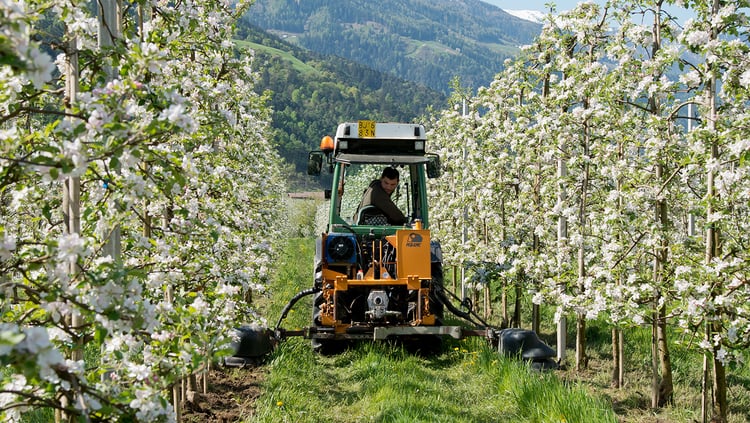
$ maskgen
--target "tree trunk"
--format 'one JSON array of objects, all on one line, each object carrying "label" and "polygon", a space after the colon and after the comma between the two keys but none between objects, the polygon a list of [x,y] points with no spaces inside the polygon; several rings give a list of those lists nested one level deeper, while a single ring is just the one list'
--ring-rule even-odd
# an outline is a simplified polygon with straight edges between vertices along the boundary
[{"label": "tree trunk", "polygon": [[[586,319],[583,313],[577,313],[576,336],[576,370],[579,371],[588,367],[588,361],[586,353]],[[583,281],[585,278],[585,265],[584,258],[585,250],[584,252],[583,244],[579,249],[578,265],[579,277],[579,295],[582,295],[585,289]]]},{"label": "tree trunk", "polygon": [[[612,387],[619,389],[623,387],[624,383],[624,337],[622,329],[616,325],[612,330],[612,348],[613,362]],[[623,160],[625,156],[623,142],[618,142],[618,159]],[[622,176],[616,180],[617,192],[622,192],[623,187]],[[622,196],[618,196],[618,209],[621,213],[624,208]],[[618,244],[622,245],[624,241],[621,230],[617,236]],[[621,273],[617,278],[617,286],[621,287],[623,277]]]},{"label": "tree trunk", "polygon": [[524,274],[520,273],[516,278],[516,282],[514,288],[515,293],[514,304],[514,311],[511,326],[519,328],[521,327],[521,305],[522,285],[523,275]]},{"label": "tree trunk", "polygon": [[[668,347],[666,328],[667,324],[666,307],[662,301],[664,278],[664,268],[668,260],[668,241],[664,234],[670,225],[666,200],[657,199],[655,206],[655,219],[657,227],[660,228],[661,239],[655,249],[653,266],[654,302],[652,329],[652,350],[654,365],[653,369],[652,406],[656,408],[661,407],[672,401],[673,391],[673,382],[670,357]],[[652,47],[652,55],[656,55],[661,47],[661,8],[663,0],[655,2],[654,22],[653,27],[654,37]],[[666,159],[660,158],[656,166],[656,184],[667,184],[664,176],[665,164]],[[649,108],[652,115],[659,116],[661,108],[658,99],[652,95],[649,99]]]},{"label": "tree trunk", "polygon": [[[63,182],[62,203],[62,211],[65,225],[64,229],[66,234],[80,234],[80,177],[69,177]],[[77,94],[79,90],[79,59],[77,47],[77,39],[74,33],[68,33],[70,40],[67,46],[67,54],[65,64],[65,93],[64,102],[66,111],[70,111],[77,101]],[[83,337],[75,336],[73,340],[73,347],[70,353],[70,359],[76,361],[83,360]],[[70,324],[72,330],[77,332],[82,323],[80,315],[75,314],[64,316],[66,324]],[[55,410],[55,422],[70,421],[73,417],[59,410]],[[77,263],[72,260],[68,267],[72,279],[78,271]],[[67,395],[60,399],[61,406],[65,407],[70,406]]]},{"label": "tree trunk", "polygon": [[507,288],[507,284],[504,283],[502,287],[501,302],[502,326],[504,328],[509,326],[508,303],[506,288]]},{"label": "tree trunk", "polygon": [[[557,361],[561,366],[565,366],[565,361],[567,357],[567,319],[564,313],[559,316],[556,333]],[[567,193],[562,179],[568,175],[566,162],[564,157],[566,150],[564,141],[560,141],[560,156],[558,159],[558,179],[560,180],[558,192],[558,204],[561,205],[567,201]],[[560,215],[558,218],[558,232],[557,237],[558,249],[563,249],[567,243],[568,233],[568,222],[566,216]],[[566,283],[562,277],[558,274],[558,285],[561,292],[566,292]],[[562,255],[558,252],[558,267],[563,268]]]},{"label": "tree trunk", "polygon": [[[540,323],[541,317],[540,312],[540,308],[538,304],[532,304],[532,330],[536,333],[540,333]],[[539,237],[535,234],[533,237],[533,250],[535,255],[538,256],[539,252]],[[537,289],[539,284],[537,280],[533,280],[532,282]]]},{"label": "tree trunk", "polygon": [[618,329],[615,327],[613,327],[611,333],[612,346],[613,368],[612,374],[611,385],[614,388],[620,388],[621,386],[618,374],[618,364],[620,360],[619,352],[619,338]]},{"label": "tree trunk", "polygon": [[[483,291],[484,295],[484,319],[487,320],[491,317],[492,313],[491,294],[491,280],[488,279]],[[484,229],[484,242],[485,246],[489,246],[489,232],[487,224],[486,225],[486,218],[483,223]]]},{"label": "tree trunk", "polygon": [[[655,288],[654,309],[653,318],[654,322],[653,326],[654,350],[658,357],[659,367],[655,368],[659,373],[653,376],[657,383],[654,388],[652,404],[656,409],[672,402],[673,390],[673,381],[670,356],[668,346],[666,329],[667,325],[665,305],[661,302],[662,296],[662,286],[664,282],[664,267],[668,260],[668,240],[662,238],[654,253],[653,276],[653,281]],[[667,206],[665,200],[656,200],[656,220],[658,226],[664,233],[669,225]],[[661,163],[656,168],[656,180],[662,182],[664,178],[664,167]]]},{"label": "tree trunk", "polygon": [[621,329],[617,327],[612,327],[612,347],[613,365],[611,386],[618,389],[623,387],[623,347],[622,343],[623,339],[623,334]]},{"label": "tree trunk", "polygon": [[658,390],[658,398],[659,396],[658,406],[662,407],[673,402],[673,380],[671,366],[671,360],[668,348],[666,329],[667,331],[666,312],[665,307],[662,305],[657,312],[658,321],[656,325],[657,335],[657,344],[659,356],[661,375],[661,379]]},{"label": "tree trunk", "polygon": [[657,327],[656,306],[654,302],[654,309],[652,313],[652,322],[651,345],[651,377],[652,381],[651,388],[651,408],[658,408],[659,400],[659,383],[660,385],[659,376],[658,351],[657,332],[656,325]]},{"label": "tree trunk", "polygon": [[618,365],[618,369],[620,384],[621,388],[625,386],[624,374],[625,372],[625,366],[624,343],[624,333],[622,329],[619,329],[619,355],[620,359]]},{"label": "tree trunk", "polygon": [[[566,186],[563,180],[568,176],[568,172],[566,160],[567,150],[564,138],[560,138],[558,144],[559,154],[557,158],[557,174],[558,180],[557,205],[562,206],[567,200],[567,195]],[[567,319],[563,311],[557,323],[556,335],[557,357],[558,364],[565,366],[565,361],[567,357]],[[561,214],[558,218],[557,246],[559,251],[566,246],[568,239],[568,222],[567,217]],[[549,93],[550,75],[546,73],[544,82],[543,95],[546,99]],[[561,275],[557,275],[559,291],[564,292],[567,290],[567,284]],[[558,267],[562,269],[563,263],[562,255],[558,252]]]},{"label": "tree trunk", "polygon": [[488,282],[488,284],[484,287],[484,307],[485,311],[484,316],[485,320],[489,319],[492,315],[493,312],[491,302],[491,290]]},{"label": "tree trunk", "polygon": [[[708,423],[708,417],[709,413],[708,406],[713,401],[709,397],[710,391],[708,385],[708,381],[710,376],[709,365],[709,358],[707,353],[704,353],[703,358],[703,364],[701,384],[701,423]],[[710,331],[707,330],[706,336],[708,337]]]},{"label": "tree trunk", "polygon": [[458,267],[455,265],[453,266],[452,279],[452,292],[456,293],[457,287]]},{"label": "tree trunk", "polygon": [[[723,423],[727,421],[728,410],[727,393],[726,370],[724,364],[717,357],[718,347],[714,347],[713,356],[713,390],[714,394],[713,403],[713,421],[719,423]],[[716,322],[713,332],[717,334],[720,329],[720,323]]]},{"label": "tree trunk", "polygon": [[[508,285],[506,278],[501,278],[501,301],[502,327],[505,328],[509,327],[508,303],[507,292]],[[504,196],[500,200],[500,212],[502,225],[501,226],[501,239],[504,243],[506,240],[507,216],[506,216]],[[504,251],[507,247],[503,247]]]},{"label": "tree trunk", "polygon": [[539,333],[540,331],[540,322],[541,318],[540,313],[540,309],[539,305],[533,303],[532,308],[532,329],[535,333]]},{"label": "tree trunk", "polygon": [[579,371],[588,367],[588,359],[586,353],[586,321],[585,316],[579,313],[578,315],[576,329],[576,370],[580,370]]},{"label": "tree trunk", "polygon": [[476,312],[478,313],[479,311],[477,308],[479,303],[478,300],[478,295],[479,291],[476,287],[471,290],[472,291],[471,295],[472,309]]}]

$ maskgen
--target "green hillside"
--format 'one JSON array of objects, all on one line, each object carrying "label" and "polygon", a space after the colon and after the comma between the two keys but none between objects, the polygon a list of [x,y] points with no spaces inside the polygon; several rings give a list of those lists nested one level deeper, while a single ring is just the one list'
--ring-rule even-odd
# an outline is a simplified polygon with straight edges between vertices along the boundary
[{"label": "green hillside", "polygon": [[322,75],[317,68],[306,63],[299,59],[290,52],[285,50],[245,40],[238,40],[234,43],[241,49],[249,49],[261,54],[271,56],[277,57],[286,63],[291,65],[292,69],[302,74],[313,74],[318,76]]},{"label": "green hillside", "polygon": [[351,120],[368,119],[383,121],[416,121],[431,108],[439,109],[445,106],[446,97],[440,92],[371,69],[351,61],[338,57],[313,53],[293,45],[244,22],[238,29],[236,45],[241,49],[252,49],[256,55],[260,76],[257,87],[259,93],[268,92],[273,113],[273,141],[279,152],[291,165],[288,177],[294,188],[301,188],[312,182],[309,177],[298,175],[305,172],[307,155],[310,150],[316,148],[324,135],[332,135],[338,123]]},{"label": "green hillside", "polygon": [[328,1],[324,0],[257,0],[244,19],[251,23],[312,51],[339,56],[432,88],[447,93],[450,81],[458,75],[466,86],[475,88],[488,85],[494,75],[501,70],[503,61],[517,52],[519,46],[529,44],[540,32],[542,26],[515,17],[496,7],[477,0],[385,0],[374,2],[367,0]]}]

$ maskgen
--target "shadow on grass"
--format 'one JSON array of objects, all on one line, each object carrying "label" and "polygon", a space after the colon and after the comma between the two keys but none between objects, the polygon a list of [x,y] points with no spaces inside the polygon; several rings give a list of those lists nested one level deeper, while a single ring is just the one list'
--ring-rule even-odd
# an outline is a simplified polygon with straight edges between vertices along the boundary
[{"label": "shadow on grass", "polygon": [[622,399],[612,401],[613,411],[618,415],[623,415],[634,410],[647,410],[651,409],[651,400],[638,391],[632,391],[628,396]]}]

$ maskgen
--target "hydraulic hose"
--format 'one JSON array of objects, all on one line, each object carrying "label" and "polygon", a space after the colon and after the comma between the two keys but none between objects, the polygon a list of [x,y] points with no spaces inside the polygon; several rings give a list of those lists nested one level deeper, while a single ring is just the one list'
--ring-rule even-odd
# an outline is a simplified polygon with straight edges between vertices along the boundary
[{"label": "hydraulic hose", "polygon": [[291,309],[297,301],[306,296],[314,294],[321,291],[321,288],[314,287],[300,292],[293,297],[289,302],[282,310],[281,315],[276,325],[275,330],[276,331],[280,330],[281,323]]},{"label": "hydraulic hose", "polygon": [[491,326],[474,312],[472,306],[471,301],[467,298],[461,301],[461,305],[466,307],[469,310],[465,312],[454,306],[444,293],[449,292],[455,299],[459,299],[455,294],[449,291],[441,284],[434,283],[441,288],[436,291],[436,298],[455,315],[466,320],[475,325],[478,325],[472,318],[472,316],[478,320],[483,325],[488,328]]}]

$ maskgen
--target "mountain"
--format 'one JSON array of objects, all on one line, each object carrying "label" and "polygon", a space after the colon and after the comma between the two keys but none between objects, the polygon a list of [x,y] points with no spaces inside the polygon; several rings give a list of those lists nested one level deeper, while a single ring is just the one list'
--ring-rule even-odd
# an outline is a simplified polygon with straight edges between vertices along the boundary
[{"label": "mountain", "polygon": [[305,188],[311,179],[305,175],[309,150],[317,149],[323,135],[333,135],[338,123],[363,119],[408,122],[416,120],[427,114],[430,108],[440,109],[446,107],[446,96],[442,93],[339,57],[320,54],[303,49],[251,25],[246,21],[241,21],[237,29],[235,43],[239,49],[250,49],[254,51],[259,75],[255,88],[259,94],[267,93],[272,111],[272,143],[279,153],[290,165],[288,178],[293,188]]},{"label": "mountain", "polygon": [[[544,21],[544,17],[549,13],[549,9],[545,6],[548,0],[518,0],[514,1],[504,0],[480,0],[482,1],[502,9],[506,12],[521,19],[542,24]],[[524,9],[516,8],[520,6],[525,8]],[[560,4],[559,0],[555,3]]]},{"label": "mountain", "polygon": [[541,25],[514,16],[490,4],[477,0],[258,0],[251,7],[244,19],[290,42],[315,52],[339,56],[429,87],[447,94],[452,79],[458,75],[463,86],[474,88],[487,85],[500,70],[505,59],[513,56],[521,45],[529,44],[540,33]]},{"label": "mountain", "polygon": [[508,13],[521,19],[536,23],[543,23],[544,19],[547,14],[544,12],[533,10],[504,10]]}]

